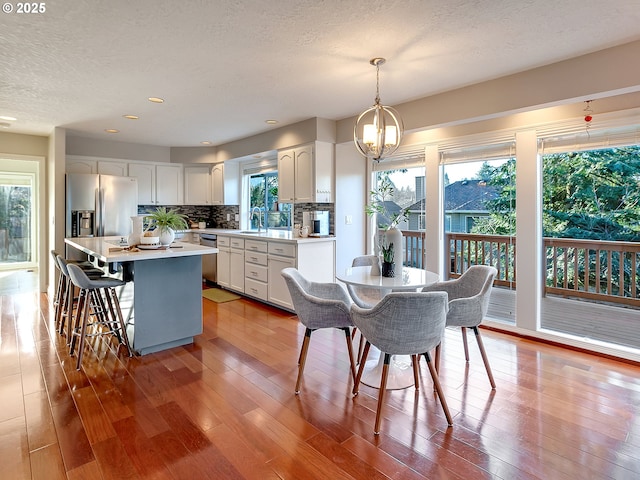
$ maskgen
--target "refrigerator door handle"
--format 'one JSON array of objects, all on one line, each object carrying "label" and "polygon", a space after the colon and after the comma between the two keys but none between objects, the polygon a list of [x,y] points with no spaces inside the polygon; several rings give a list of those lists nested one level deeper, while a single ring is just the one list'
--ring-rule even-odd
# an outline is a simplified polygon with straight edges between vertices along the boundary
[{"label": "refrigerator door handle", "polygon": [[99,187],[96,194],[97,198],[98,213],[97,230],[97,236],[101,237],[104,236],[104,223],[103,221],[105,213],[104,208],[105,210],[104,203],[104,189]]}]

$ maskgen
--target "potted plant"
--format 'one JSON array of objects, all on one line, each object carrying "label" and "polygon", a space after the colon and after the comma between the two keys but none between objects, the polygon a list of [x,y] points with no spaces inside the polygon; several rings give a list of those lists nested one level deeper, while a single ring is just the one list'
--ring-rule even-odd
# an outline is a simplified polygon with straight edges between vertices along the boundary
[{"label": "potted plant", "polygon": [[[395,193],[395,188],[391,180],[386,176],[381,178],[376,189],[370,191],[370,202],[365,208],[366,213],[370,216],[375,218],[374,251],[375,256],[381,254],[383,242],[389,245],[394,244],[398,247],[393,250],[398,259],[402,259],[402,248],[403,242],[402,233],[397,226],[408,218],[408,208],[402,208],[394,212],[390,211],[389,207],[393,205],[398,206],[392,200]],[[395,255],[391,254],[392,262],[396,264],[394,256]]]},{"label": "potted plant", "polygon": [[180,214],[177,210],[173,209],[166,210],[166,207],[158,207],[156,210],[145,215],[150,219],[149,227],[155,226],[160,234],[160,241],[161,245],[167,246],[171,244],[175,238],[175,230],[183,230],[188,228],[186,219],[186,215]]},{"label": "potted plant", "polygon": [[394,277],[395,273],[394,252],[394,243],[390,242],[387,246],[386,242],[383,242],[381,246],[381,251],[383,260],[382,263],[382,276],[387,277]]}]

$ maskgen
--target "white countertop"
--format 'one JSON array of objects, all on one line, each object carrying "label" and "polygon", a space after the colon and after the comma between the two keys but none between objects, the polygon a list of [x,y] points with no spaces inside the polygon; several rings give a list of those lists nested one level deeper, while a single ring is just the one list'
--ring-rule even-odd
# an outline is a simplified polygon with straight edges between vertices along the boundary
[{"label": "white countertop", "polygon": [[268,230],[257,233],[248,233],[242,230],[224,229],[208,228],[206,229],[191,229],[187,231],[198,233],[205,233],[227,236],[236,236],[248,239],[280,240],[299,243],[325,241],[334,241],[336,240],[335,236],[311,237],[294,237],[292,231],[284,230]]},{"label": "white countertop", "polygon": [[119,243],[122,237],[118,236],[108,237],[70,238],[65,238],[65,243],[83,252],[96,257],[104,262],[123,262],[187,256],[204,255],[217,253],[218,249],[216,248],[181,242],[173,242],[170,248],[163,248],[152,250],[147,250],[139,249],[130,251],[125,249]]}]

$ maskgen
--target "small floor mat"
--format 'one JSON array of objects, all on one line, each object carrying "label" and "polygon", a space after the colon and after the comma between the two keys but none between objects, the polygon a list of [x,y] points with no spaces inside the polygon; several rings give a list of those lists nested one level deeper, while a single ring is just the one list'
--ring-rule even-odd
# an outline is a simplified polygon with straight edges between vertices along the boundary
[{"label": "small floor mat", "polygon": [[217,303],[222,303],[231,301],[236,300],[241,298],[240,296],[224,290],[217,288],[210,288],[202,291],[202,296],[207,299],[213,301]]}]

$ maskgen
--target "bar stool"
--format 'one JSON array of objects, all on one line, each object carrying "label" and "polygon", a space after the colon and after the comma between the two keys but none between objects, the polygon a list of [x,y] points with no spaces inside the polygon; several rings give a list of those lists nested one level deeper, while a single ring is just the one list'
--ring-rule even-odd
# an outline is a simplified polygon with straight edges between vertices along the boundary
[{"label": "bar stool", "polygon": [[[116,336],[121,345],[125,346],[128,355],[132,357],[132,351],[129,344],[124,320],[115,288],[126,284],[123,280],[108,276],[92,279],[77,265],[69,264],[67,266],[69,275],[73,284],[80,289],[78,304],[76,312],[76,321],[71,333],[70,355],[74,355],[76,344],[78,341],[77,370],[80,370],[86,337],[110,334]],[[90,312],[93,310],[96,321],[89,324],[88,320]],[[87,328],[90,324],[96,327],[95,333],[87,334]],[[100,292],[104,294],[105,303]]]},{"label": "bar stool", "polygon": [[100,269],[95,267],[91,262],[68,260],[57,254],[55,260],[55,264],[60,273],[54,301],[54,309],[55,328],[61,335],[63,332],[66,318],[71,318],[75,299],[74,290],[68,273],[67,264],[74,264],[83,269],[90,278],[97,278],[103,276],[104,272]]}]

